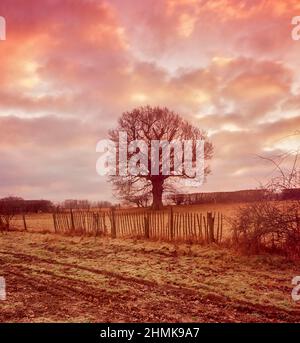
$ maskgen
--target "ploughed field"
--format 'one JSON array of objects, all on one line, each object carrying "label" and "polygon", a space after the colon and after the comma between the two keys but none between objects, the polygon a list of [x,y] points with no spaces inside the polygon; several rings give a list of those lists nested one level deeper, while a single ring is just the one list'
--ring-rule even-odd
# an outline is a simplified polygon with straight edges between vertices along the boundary
[{"label": "ploughed field", "polygon": [[7,299],[0,302],[0,322],[164,322],[300,322],[300,304],[296,304],[291,298],[291,279],[300,273],[296,263],[288,262],[281,257],[267,256],[241,256],[222,247],[180,244],[124,239],[112,239],[105,237],[67,237],[49,233],[10,232],[0,235],[0,276],[4,276],[6,280]]}]

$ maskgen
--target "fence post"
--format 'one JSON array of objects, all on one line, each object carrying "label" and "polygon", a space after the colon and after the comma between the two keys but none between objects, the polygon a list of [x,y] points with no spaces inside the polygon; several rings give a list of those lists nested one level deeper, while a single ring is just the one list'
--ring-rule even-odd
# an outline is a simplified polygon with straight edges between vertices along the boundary
[{"label": "fence post", "polygon": [[148,239],[150,238],[149,225],[149,212],[146,212],[145,217],[144,215],[144,220],[145,234],[145,238]]},{"label": "fence post", "polygon": [[214,217],[213,217],[211,212],[208,212],[207,215],[207,221],[209,233],[209,242],[215,242],[214,233]]},{"label": "fence post", "polygon": [[56,215],[57,214],[53,213],[53,218],[54,228],[54,232],[57,233],[57,228]]},{"label": "fence post", "polygon": [[22,217],[23,218],[24,230],[27,231],[27,226],[25,216],[25,214],[23,214]]},{"label": "fence post", "polygon": [[115,209],[116,208],[112,207],[111,212],[111,236],[112,238],[116,238],[116,228],[115,213]]},{"label": "fence post", "polygon": [[221,212],[221,219],[220,226],[221,224],[220,231],[220,243],[222,241],[223,227],[223,215]]},{"label": "fence post", "polygon": [[70,209],[71,219],[71,232],[74,232],[75,230],[74,220],[73,211],[74,210]]},{"label": "fence post", "polygon": [[171,207],[170,212],[170,232],[171,240],[173,240],[174,236],[174,220],[173,211],[173,207]]}]

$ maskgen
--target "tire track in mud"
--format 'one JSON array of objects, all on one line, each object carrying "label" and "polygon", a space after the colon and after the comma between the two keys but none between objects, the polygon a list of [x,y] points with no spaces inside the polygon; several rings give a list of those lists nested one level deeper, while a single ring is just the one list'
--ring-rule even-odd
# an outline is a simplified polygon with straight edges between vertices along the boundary
[{"label": "tire track in mud", "polygon": [[[227,273],[231,274],[234,269],[234,273],[239,272],[245,274],[254,273],[254,277],[259,277],[269,281],[272,285],[272,289],[276,289],[288,293],[292,290],[288,285],[282,285],[282,282],[290,281],[292,277],[287,280],[281,276],[278,276],[277,278],[265,271],[258,270],[252,267],[248,267],[248,269],[245,269],[245,265],[241,266],[242,265],[236,262],[235,261],[233,265],[231,259],[229,265],[227,264],[220,266],[212,268],[212,266],[208,267],[202,267],[202,273],[198,272],[199,275],[206,276],[206,272],[212,273],[218,275]],[[167,259],[174,263],[174,259],[176,260],[177,257],[186,257],[190,258],[203,259],[207,258],[205,252],[200,254],[196,252],[188,253],[178,253],[174,251],[167,250],[165,251],[152,249],[148,250],[142,247],[127,247],[120,244],[114,243],[113,248],[120,251],[137,254],[144,257],[147,256],[154,257],[152,256],[160,257],[162,256]],[[95,258],[96,260],[98,256],[96,254]],[[261,285],[257,284],[259,289]],[[209,286],[206,290],[210,290]]]},{"label": "tire track in mud", "polygon": [[[188,311],[185,315],[197,316],[197,321],[201,320],[199,316],[206,322],[209,317],[213,321],[232,321],[251,320],[251,313],[261,315],[260,321],[290,321],[288,322],[300,321],[300,311],[295,309],[289,311],[284,309],[278,308],[268,305],[255,304],[240,300],[234,301],[216,293],[208,293],[204,286],[202,290],[178,286],[168,284],[162,285],[154,281],[147,280],[131,277],[114,272],[87,267],[80,265],[42,258],[36,256],[10,252],[6,251],[0,251],[0,254],[10,256],[35,265],[38,263],[52,264],[101,275],[114,279],[114,284],[122,282],[129,286],[131,294],[115,295],[110,292],[89,286],[84,282],[80,281],[64,276],[58,275],[48,270],[39,271],[26,267],[27,271],[50,276],[51,289],[61,292],[63,296],[69,296],[70,292],[83,297],[86,301],[95,302],[102,306],[106,296],[108,306],[115,302],[119,305],[114,307],[109,311],[120,315],[124,315],[123,310],[119,313],[118,306],[120,307],[122,302],[126,304],[129,301],[134,301],[134,298],[139,297],[144,294],[156,293],[167,298],[163,304],[164,310],[164,314],[157,313],[159,320],[175,320],[174,316],[167,317],[168,310],[176,306],[178,310]],[[18,270],[22,269],[26,273],[23,266],[19,266],[8,272],[21,278],[25,275]],[[34,280],[33,286],[42,282]],[[43,281],[49,283],[49,278],[44,278]],[[143,321],[143,316],[138,315],[138,319]],[[198,308],[202,308],[204,312],[200,314]],[[133,321],[132,312],[129,321]],[[172,301],[167,297],[170,297],[177,301]],[[28,280],[22,280],[28,283]],[[122,309],[126,310],[126,306]],[[47,287],[47,292],[50,292]]]},{"label": "tire track in mud", "polygon": [[[116,294],[114,295],[109,292],[93,287],[91,287],[84,282],[75,280],[69,277],[58,276],[49,271],[39,271],[26,267],[21,266],[10,267],[8,274],[16,277],[18,282],[25,283],[34,289],[39,291],[48,293],[54,296],[59,296],[68,298],[79,297],[93,304],[101,307],[102,313],[100,317],[108,318],[108,315],[113,313],[113,320],[122,321],[149,321],[149,310],[144,309],[144,315],[140,313],[139,308],[132,306],[127,306],[128,302],[136,302],[137,298],[147,295],[149,291],[147,286],[141,287],[134,284],[135,293],[126,292],[122,294]],[[180,321],[180,314],[176,313],[172,316],[165,312],[168,306],[163,306],[155,306],[149,309],[156,314],[152,317],[152,321]],[[205,321],[208,313],[203,313],[201,319],[197,310],[196,314],[199,320]],[[30,272],[40,275],[34,278]],[[176,305],[183,308],[179,301]],[[215,315],[212,320],[219,320]],[[169,306],[175,303],[169,302]],[[50,279],[44,276],[50,276]]]},{"label": "tire track in mud", "polygon": [[[34,272],[39,274],[38,277],[33,278],[29,267],[26,274],[25,270],[20,271],[18,266],[17,270],[11,269],[8,271],[9,275],[13,275],[17,281],[27,285],[36,291],[48,294],[54,297],[64,298],[67,303],[69,301],[74,302],[75,299],[80,299],[81,303],[83,301],[89,303],[93,307],[93,311],[97,311],[97,317],[106,322],[113,312],[117,320],[125,320],[126,311],[122,311],[121,301],[120,297],[115,296],[104,290],[89,287],[85,282],[78,282],[69,278],[65,280],[65,278],[55,276],[54,274],[44,272],[37,272],[35,269]],[[42,277],[46,275],[51,277]],[[113,306],[114,304],[118,304],[118,306]]]}]

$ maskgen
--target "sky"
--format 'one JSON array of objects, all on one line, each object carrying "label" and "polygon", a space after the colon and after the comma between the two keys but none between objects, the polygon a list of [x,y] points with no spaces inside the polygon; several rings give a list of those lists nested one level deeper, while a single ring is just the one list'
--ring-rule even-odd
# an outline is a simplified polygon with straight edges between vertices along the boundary
[{"label": "sky", "polygon": [[67,199],[113,200],[112,188],[105,178],[96,174],[96,143],[107,136],[108,130],[114,128],[121,113],[143,105],[166,106],[207,132],[215,150],[213,158],[210,162],[212,172],[205,183],[198,191],[224,191],[255,188],[266,181],[272,173],[274,167],[258,156],[270,157],[278,156],[294,149],[299,145],[299,136],[293,135],[300,127],[300,42],[292,39],[292,17],[300,15],[300,0],[109,0],[0,0],[0,15],[6,19],[6,40],[0,43],[0,196],[17,195],[29,199],[49,199],[55,201]]}]

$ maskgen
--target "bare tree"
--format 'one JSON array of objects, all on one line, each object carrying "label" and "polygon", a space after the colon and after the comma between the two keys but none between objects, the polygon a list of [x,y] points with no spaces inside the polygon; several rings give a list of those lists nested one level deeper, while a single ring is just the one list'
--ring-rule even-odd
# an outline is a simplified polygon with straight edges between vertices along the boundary
[{"label": "bare tree", "polygon": [[136,196],[132,194],[128,194],[128,195],[123,197],[125,203],[137,205],[135,206],[140,207],[147,207],[149,206],[151,194],[150,193],[146,193],[144,194],[143,194]]},{"label": "bare tree", "polygon": [[24,202],[22,198],[10,196],[2,199],[0,199],[0,230],[3,231],[8,231],[10,228],[12,219],[16,216],[14,215],[21,213],[23,210],[23,202]]},{"label": "bare tree", "polygon": [[290,189],[295,189],[300,187],[300,166],[299,148],[298,150],[290,151],[276,157],[270,158],[259,156],[260,158],[269,162],[274,166],[274,172],[275,174],[269,181],[265,186],[265,188],[271,191],[275,192],[279,192]]},{"label": "bare tree", "polygon": [[91,207],[91,202],[87,200],[82,200],[70,199],[66,199],[61,205],[62,208],[67,209],[85,209],[89,210]]},{"label": "bare tree", "polygon": [[[299,155],[298,150],[292,151],[275,158],[271,158],[261,157],[274,165],[273,175],[264,187],[267,190],[265,199],[239,208],[236,216],[232,220],[233,235],[234,241],[238,246],[243,248],[248,252],[257,252],[266,248],[283,252],[290,257],[300,257],[300,199],[299,195],[300,185],[300,180]],[[282,201],[273,201],[275,200],[284,200]]]},{"label": "bare tree", "polygon": [[[135,140],[143,141],[147,144],[148,153],[143,162],[139,162],[139,167],[145,171],[137,175],[122,175],[112,176],[111,179],[117,196],[123,199],[127,197],[142,197],[146,194],[151,194],[152,198],[152,207],[159,210],[163,204],[163,193],[166,192],[168,187],[172,187],[179,182],[179,179],[186,179],[190,177],[184,168],[181,175],[174,174],[175,164],[175,149],[169,151],[171,159],[170,168],[171,172],[170,175],[164,175],[162,162],[166,156],[162,148],[159,149],[159,163],[156,164],[159,172],[155,175],[151,174],[150,165],[154,162],[151,158],[151,142],[154,140],[167,142],[188,140],[192,141],[192,157],[194,162],[196,157],[196,144],[197,140],[204,140],[204,156],[206,161],[212,157],[213,150],[213,146],[208,140],[205,132],[195,127],[175,113],[165,108],[147,106],[134,109],[132,111],[123,113],[118,122],[118,127],[114,130],[110,131],[110,139],[115,142],[119,149],[119,131],[126,132],[128,144]],[[142,153],[138,147],[135,152],[126,152],[128,160],[137,153]],[[210,171],[207,165],[204,174],[208,175]]]},{"label": "bare tree", "polygon": [[111,202],[107,201],[97,201],[93,203],[92,206],[92,207],[100,209],[111,208],[112,206]]}]

